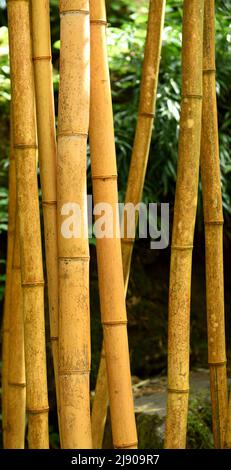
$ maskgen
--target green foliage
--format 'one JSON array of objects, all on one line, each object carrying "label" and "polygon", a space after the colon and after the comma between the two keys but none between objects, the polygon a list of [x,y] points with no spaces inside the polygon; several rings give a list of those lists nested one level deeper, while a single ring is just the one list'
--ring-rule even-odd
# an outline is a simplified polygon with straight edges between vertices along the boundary
[{"label": "green foliage", "polygon": [[[118,166],[119,172],[119,189],[123,196],[125,190],[136,121],[145,36],[148,2],[135,2],[121,1],[119,7],[117,2],[109,2],[109,16],[110,26],[108,32],[108,48],[109,52],[114,110]],[[173,206],[175,188],[180,112],[181,78],[182,3],[175,0],[169,0],[167,5],[158,91],[157,108],[149,161],[143,196],[144,201],[169,201]],[[231,121],[230,100],[231,91],[230,74],[231,63],[229,59],[231,50],[231,3],[223,1],[217,1],[216,40],[217,64],[217,84],[220,140],[221,172],[224,213],[229,223],[231,186],[230,171],[231,166],[230,153],[231,136],[230,125]],[[202,197],[200,184],[199,193],[199,222],[202,217]]]},{"label": "green foliage", "polygon": [[[122,0],[118,2],[114,0],[107,0],[108,22],[107,38],[112,89],[119,183],[119,197],[122,202],[124,197],[136,125],[143,57],[146,33],[148,6],[148,0]],[[158,90],[156,116],[148,166],[143,195],[143,200],[147,202],[169,202],[173,209],[176,178],[181,92],[181,50],[182,28],[182,3],[177,0],[168,0],[167,4]],[[230,59],[231,47],[231,3],[224,0],[217,0],[216,33],[217,75],[217,87],[220,145],[221,173],[224,212],[226,221],[225,228],[226,237],[231,237],[231,180],[230,176],[231,170],[230,148],[231,142],[231,111],[229,106],[231,97],[231,63]],[[3,190],[0,195],[0,232],[7,229],[7,186],[9,134],[9,116],[10,84],[8,55],[5,1],[1,0],[0,5],[0,136],[0,186]],[[58,0],[50,0],[51,16],[51,29],[56,115],[58,108],[59,60],[59,15]],[[199,190],[198,219],[200,223],[198,227],[202,226],[202,197],[200,184]],[[87,161],[88,167],[87,181],[89,193],[92,189],[91,183],[89,149]]]},{"label": "green foliage", "polygon": [[188,429],[187,448],[196,449],[213,449],[212,420],[211,402],[205,396],[199,395],[195,397],[190,399],[189,406],[188,425]]},{"label": "green foliage", "polygon": [[[124,198],[136,123],[139,97],[139,91],[146,31],[148,8],[148,0],[122,0],[118,2],[111,0],[107,0],[108,19],[109,23],[107,37],[112,86],[119,182],[120,201]],[[144,201],[161,202],[168,201],[173,206],[175,187],[179,128],[181,83],[181,44],[182,22],[182,3],[177,0],[168,0],[167,4],[159,82],[156,116],[147,174],[143,197]],[[224,212],[229,223],[231,211],[230,205],[231,183],[230,175],[231,167],[230,153],[231,135],[230,127],[231,119],[230,102],[231,88],[230,81],[231,63],[229,59],[231,50],[231,3],[224,0],[217,0],[216,38],[217,56],[217,81],[222,181]],[[7,31],[5,27],[1,28],[0,47],[5,49],[4,55],[0,49],[0,80],[1,84],[0,101],[0,110],[4,120],[8,123],[9,119],[9,100],[10,96],[9,67],[7,56],[7,45],[6,41]],[[56,112],[59,77],[59,19],[58,0],[51,0],[51,28]],[[88,190],[91,191],[90,162],[88,154]],[[6,24],[6,10],[2,10],[0,26]],[[200,217],[202,212],[201,193],[201,188],[199,194],[199,211]],[[4,151],[1,163],[1,169],[5,165],[6,151]],[[6,3],[2,1],[0,7]]]}]

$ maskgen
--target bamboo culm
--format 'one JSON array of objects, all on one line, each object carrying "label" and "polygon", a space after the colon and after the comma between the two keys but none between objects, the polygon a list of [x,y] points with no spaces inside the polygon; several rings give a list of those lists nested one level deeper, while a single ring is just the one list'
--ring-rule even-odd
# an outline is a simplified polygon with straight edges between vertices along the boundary
[{"label": "bamboo culm", "polygon": [[23,449],[25,440],[26,396],[25,369],[24,344],[23,315],[23,304],[21,280],[20,250],[19,243],[19,219],[16,215],[16,225],[13,256],[12,267],[12,284],[10,310],[10,325],[9,334],[10,354],[8,378],[8,396],[7,419],[6,449]]},{"label": "bamboo culm", "polygon": [[26,400],[28,419],[28,442],[30,448],[49,448],[48,421],[48,407],[46,361],[44,310],[44,287],[41,240],[37,177],[36,155],[37,149],[35,121],[33,71],[31,41],[29,1],[18,0],[8,2],[8,17],[11,73],[13,120],[13,132],[14,150],[16,165],[16,180],[19,221],[20,242],[21,276],[22,280],[24,331],[26,380],[27,387]]},{"label": "bamboo culm", "polygon": [[[101,314],[104,336],[107,372],[113,440],[114,448],[137,448],[137,439],[131,381],[127,332],[127,319],[124,292],[123,272],[120,239],[116,237],[116,224],[113,225],[113,238],[96,238]],[[117,203],[118,199],[117,184],[117,174],[112,110],[110,82],[106,46],[106,13],[104,0],[97,1],[93,0],[90,4],[91,38],[91,88],[90,111],[90,146],[92,173],[94,203],[109,203],[113,213],[113,221],[117,220]]]},{"label": "bamboo culm", "polygon": [[172,240],[169,297],[168,350],[168,393],[165,444],[165,448],[185,448],[186,442],[189,384],[189,342],[192,254],[197,203],[201,133],[202,99],[202,69],[204,0],[184,0],[183,9],[182,73],[182,96],[180,130],[179,151]]},{"label": "bamboo culm", "polygon": [[48,288],[50,331],[55,378],[58,413],[59,415],[58,370],[58,258],[57,235],[57,203],[56,186],[57,158],[54,101],[51,54],[50,31],[49,0],[32,0],[31,5],[32,38],[33,48],[33,57],[35,84],[38,141],[40,173],[42,192],[42,197],[44,224],[44,231]]},{"label": "bamboo culm", "polygon": [[210,370],[211,394],[213,421],[214,447],[223,448],[226,429],[228,403],[227,392],[226,352],[225,333],[224,302],[223,259],[223,216],[220,171],[216,92],[215,49],[215,0],[205,0],[204,25],[203,58],[203,95],[202,118],[201,159],[201,169],[205,230],[206,270],[206,291],[208,334],[208,359]]},{"label": "bamboo culm", "polygon": [[[164,26],[165,0],[150,0],[147,33],[145,46],[140,95],[140,99],[138,117],[130,168],[126,192],[125,203],[131,203],[136,206],[141,200],[148,159],[153,126],[155,113],[157,90],[161,50],[163,26]],[[93,444],[94,448],[101,448],[103,439],[109,397],[108,395],[105,356],[104,345],[103,345],[98,373],[92,412],[92,428]],[[126,298],[134,240],[125,237],[121,239],[122,249],[122,254],[125,294]]]},{"label": "bamboo culm", "polygon": [[[61,35],[59,107],[58,114],[58,152],[57,185],[58,243],[59,273],[59,375],[60,415],[62,442],[64,448],[92,448],[90,414],[90,393],[89,384],[90,362],[90,329],[89,306],[89,250],[87,232],[86,181],[86,159],[89,122],[90,74],[90,43],[89,0],[60,0]],[[69,231],[73,229],[72,216],[76,203],[80,209],[81,215],[79,222],[81,227],[81,236],[68,236]],[[66,219],[63,215],[70,215]]]},{"label": "bamboo culm", "polygon": [[16,178],[15,161],[13,147],[12,111],[12,106],[11,109],[11,117],[10,140],[10,153],[9,178],[9,195],[8,218],[7,248],[7,259],[6,280],[5,295],[3,319],[3,339],[2,362],[2,413],[3,435],[3,444],[6,448],[7,420],[7,411],[9,399],[8,390],[8,373],[9,351],[9,337],[10,317],[10,313],[12,278],[12,268],[14,244],[15,232],[16,197]]}]

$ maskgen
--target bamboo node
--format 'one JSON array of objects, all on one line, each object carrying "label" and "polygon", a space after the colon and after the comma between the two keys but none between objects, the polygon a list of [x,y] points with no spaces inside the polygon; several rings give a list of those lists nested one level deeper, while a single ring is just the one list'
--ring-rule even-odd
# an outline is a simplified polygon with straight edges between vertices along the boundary
[{"label": "bamboo node", "polygon": [[88,133],[83,131],[77,131],[73,132],[67,131],[63,131],[58,133],[58,138],[61,137],[84,137],[84,138],[88,137]]},{"label": "bamboo node", "polygon": [[63,8],[65,9],[60,8],[60,16],[64,16],[69,14],[72,15],[79,15],[77,14],[89,15],[89,11],[87,10],[76,9],[76,10],[71,9],[67,9]]},{"label": "bamboo node", "polygon": [[187,250],[193,250],[193,245],[172,245],[171,248],[173,250],[178,250],[182,251]]},{"label": "bamboo node", "polygon": [[32,60],[35,61],[42,61],[40,60],[50,61],[52,57],[51,56],[51,55],[47,56],[38,56],[32,57]]},{"label": "bamboo node", "polygon": [[90,260],[90,256],[86,255],[80,255],[82,256],[74,257],[70,257],[58,256],[58,260],[61,261],[88,261]]},{"label": "bamboo node", "polygon": [[126,320],[120,320],[116,321],[103,321],[101,322],[103,326],[112,326],[127,325],[128,321]]},{"label": "bamboo node", "polygon": [[7,4],[11,2],[21,2],[19,1],[29,3],[29,0],[7,0]]},{"label": "bamboo node", "polygon": [[8,385],[14,387],[24,388],[26,387],[26,383],[20,383],[12,382],[8,382]]},{"label": "bamboo node", "polygon": [[42,201],[42,207],[49,206],[56,206],[57,205],[57,201]]},{"label": "bamboo node", "polygon": [[154,119],[155,115],[155,113],[151,112],[144,112],[142,111],[138,113],[138,116],[150,118]]},{"label": "bamboo node", "polygon": [[216,74],[216,68],[204,68],[203,70],[203,74],[212,74],[212,73]]},{"label": "bamboo node", "polygon": [[33,287],[44,286],[45,282],[44,284],[44,280],[42,281],[36,281],[28,282],[26,281],[22,282],[22,287],[29,288]]},{"label": "bamboo node", "polygon": [[183,95],[182,96],[182,100],[187,99],[196,99],[201,100],[203,99],[203,95],[201,94],[185,94]]},{"label": "bamboo node", "polygon": [[221,367],[227,364],[227,360],[223,361],[215,362],[208,362],[208,364],[211,368],[213,366],[217,367]]},{"label": "bamboo node", "polygon": [[108,24],[108,22],[106,20],[102,19],[90,19],[90,23],[93,24],[103,25],[107,26]]},{"label": "bamboo node", "polygon": [[117,449],[127,449],[137,447],[138,443],[138,441],[135,441],[135,442],[127,444],[118,445],[114,444],[114,448]]},{"label": "bamboo node", "polygon": [[206,221],[205,219],[204,224],[207,225],[223,225],[224,223],[224,219],[219,219],[221,220],[212,220],[208,221],[210,220]]},{"label": "bamboo node", "polygon": [[[20,144],[14,144],[14,149],[38,149],[38,145],[36,144],[24,144],[18,143]],[[12,1],[17,1],[15,0],[9,0]],[[18,1],[20,1],[18,0],[16,0]],[[23,0],[20,0],[21,1]]]},{"label": "bamboo node", "polygon": [[50,341],[58,341],[59,337],[58,339],[58,336],[50,336]]},{"label": "bamboo node", "polygon": [[42,407],[44,408],[37,409],[33,409],[27,408],[26,411],[28,414],[32,414],[34,415],[39,414],[48,413],[49,409],[49,407]]},{"label": "bamboo node", "polygon": [[103,180],[110,179],[117,179],[117,174],[113,174],[111,175],[92,175],[92,180],[96,180],[99,179]]},{"label": "bamboo node", "polygon": [[184,394],[188,394],[189,393],[189,389],[175,389],[169,388],[166,390],[170,393]]},{"label": "bamboo node", "polygon": [[90,374],[90,369],[59,369],[59,374],[60,376],[77,375],[86,375]]}]

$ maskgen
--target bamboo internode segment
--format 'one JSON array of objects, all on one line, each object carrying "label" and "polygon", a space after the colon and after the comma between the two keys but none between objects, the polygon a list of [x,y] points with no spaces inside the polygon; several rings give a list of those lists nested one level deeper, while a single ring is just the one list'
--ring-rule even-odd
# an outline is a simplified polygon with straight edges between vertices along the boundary
[{"label": "bamboo internode segment", "polygon": [[[148,24],[141,84],[140,100],[137,125],[129,175],[127,187],[125,203],[132,203],[135,205],[140,202],[142,195],[144,182],[148,159],[155,111],[160,59],[165,9],[165,0],[151,0],[149,6]],[[92,427],[93,443],[95,448],[101,448],[103,439],[107,408],[108,404],[108,395],[104,346],[103,344],[98,374],[92,413]],[[122,246],[122,256],[125,292],[126,298],[134,239],[129,239],[125,237],[121,240]],[[107,20],[97,20],[105,25]],[[98,22],[95,19],[90,22]]]},{"label": "bamboo internode segment", "polygon": [[168,395],[165,448],[184,448],[186,443],[189,379],[189,344],[192,253],[197,203],[201,131],[202,97],[202,68],[204,0],[184,0],[183,27],[182,74],[182,96],[179,149],[179,155],[172,241],[173,247],[171,257],[169,303],[168,350]]},{"label": "bamboo internode segment", "polygon": [[[89,306],[89,250],[87,234],[86,177],[86,163],[87,139],[89,124],[90,72],[90,44],[89,1],[83,0],[67,1],[60,0],[61,33],[59,110],[58,119],[58,174],[57,187],[58,211],[59,297],[59,374],[60,412],[62,443],[63,448],[92,448],[91,434],[89,376],[90,364],[90,329]],[[79,206],[81,213],[78,223],[81,228],[81,237],[72,236],[68,238],[62,234],[62,224],[65,220],[62,214],[62,209],[67,205],[75,203]],[[67,214],[72,215],[71,207]]]},{"label": "bamboo internode segment", "polygon": [[44,230],[48,287],[50,330],[55,377],[58,412],[59,414],[58,371],[58,258],[57,235],[57,202],[56,185],[57,157],[55,127],[55,118],[53,88],[52,73],[50,30],[49,0],[32,0],[31,6],[32,37],[36,103],[39,158],[42,193],[42,199],[44,222]]},{"label": "bamboo internode segment", "polygon": [[8,16],[11,72],[13,119],[13,135],[16,166],[17,197],[20,232],[20,250],[22,281],[24,321],[25,359],[26,368],[28,427],[28,439],[30,448],[49,448],[48,423],[48,406],[45,341],[44,306],[44,290],[41,241],[38,195],[36,163],[36,137],[34,99],[33,68],[31,53],[30,19],[29,2],[20,0],[14,1],[8,2]]},{"label": "bamboo internode segment", "polygon": [[203,56],[203,96],[202,119],[201,160],[201,170],[205,228],[206,270],[206,291],[208,334],[208,360],[210,369],[211,393],[213,416],[213,427],[215,447],[222,448],[224,443],[226,429],[228,400],[227,395],[227,382],[226,359],[224,303],[223,258],[223,216],[220,171],[216,89],[215,38],[215,0],[205,0],[204,27]]},{"label": "bamboo internode segment", "polygon": [[[115,448],[137,448],[137,439],[131,381],[127,332],[127,320],[124,293],[123,273],[120,241],[116,236],[117,228],[114,222],[113,231],[113,238],[97,238],[97,256],[99,279],[101,313],[103,328],[110,402],[113,442]],[[116,173],[117,174],[113,121],[109,72],[107,59],[106,36],[106,13],[104,0],[97,1],[93,0],[90,4],[91,34],[91,79],[90,122],[90,143],[94,201],[96,205],[101,202],[110,204],[113,211],[113,221],[118,220],[117,207],[118,198]]]},{"label": "bamboo internode segment", "polygon": [[12,277],[13,249],[14,251],[15,226],[16,202],[16,174],[14,153],[13,146],[12,112],[11,108],[11,118],[10,141],[10,154],[9,177],[8,176],[9,184],[9,195],[8,218],[7,250],[7,262],[6,279],[5,296],[3,318],[3,339],[2,362],[2,413],[3,435],[3,444],[6,448],[7,430],[7,410],[9,401],[8,386],[8,376],[9,368],[8,370],[9,354],[9,338],[10,318]]},{"label": "bamboo internode segment", "polygon": [[19,240],[19,220],[17,216],[14,245],[14,249],[12,267],[12,283],[10,309],[10,327],[9,334],[10,354],[8,378],[8,395],[7,418],[7,431],[5,445],[8,449],[24,449],[25,431],[26,397],[25,370],[24,343],[23,318],[23,302],[21,280],[20,251]]},{"label": "bamboo internode segment", "polygon": [[92,429],[93,449],[100,449],[102,448],[105,426],[106,422],[109,399],[107,378],[107,374],[105,352],[104,343],[101,352],[100,361],[97,378],[95,389],[95,394],[93,402],[91,421],[92,423]]}]

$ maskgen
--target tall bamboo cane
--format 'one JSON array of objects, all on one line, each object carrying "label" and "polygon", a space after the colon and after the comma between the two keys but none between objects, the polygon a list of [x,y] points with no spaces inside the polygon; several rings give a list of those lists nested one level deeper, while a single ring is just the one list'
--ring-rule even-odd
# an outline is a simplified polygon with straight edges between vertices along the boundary
[{"label": "tall bamboo cane", "polygon": [[[166,0],[150,0],[148,24],[141,85],[138,118],[128,179],[125,201],[126,204],[130,202],[136,205],[141,201],[151,141],[155,112],[160,60],[161,55],[162,35],[164,23],[165,9]],[[134,240],[124,237],[122,240],[122,248],[124,272],[125,294],[127,291]]]},{"label": "tall bamboo cane", "polygon": [[227,383],[226,358],[224,307],[223,257],[223,219],[219,156],[218,126],[217,119],[215,45],[215,0],[205,0],[204,31],[203,84],[202,129],[201,152],[201,171],[204,209],[205,231],[206,266],[206,284],[208,335],[208,358],[210,370],[211,392],[213,415],[213,428],[215,447],[223,447],[225,435],[227,418]]},{"label": "tall bamboo cane", "polygon": [[[130,370],[127,331],[127,321],[125,301],[120,240],[116,236],[116,224],[113,225],[113,238],[97,238],[97,255],[99,278],[99,283],[102,323],[103,324],[110,403],[113,439],[114,448],[136,448],[137,440],[132,393]],[[118,199],[117,186],[117,174],[114,135],[110,83],[105,36],[106,22],[105,0],[92,0],[90,4],[91,32],[91,79],[90,122],[90,142],[94,203],[109,203],[113,213],[113,220],[117,219],[117,203]]]},{"label": "tall bamboo cane", "polygon": [[23,320],[23,304],[21,280],[20,252],[19,239],[19,220],[16,216],[16,226],[12,270],[11,300],[10,307],[10,319],[9,342],[10,351],[8,379],[8,396],[7,419],[6,449],[24,449],[25,429],[26,397],[25,370],[24,345]]},{"label": "tall bamboo cane", "polygon": [[22,278],[24,321],[25,358],[26,370],[28,426],[28,439],[30,448],[45,448],[49,447],[48,426],[48,409],[45,340],[44,309],[44,288],[42,258],[38,195],[36,164],[36,138],[33,79],[33,69],[31,53],[30,17],[29,12],[29,2],[22,0],[9,0],[8,5],[8,17],[12,92],[13,112],[13,134],[16,165],[17,193],[20,233],[20,251]]},{"label": "tall bamboo cane", "polygon": [[56,387],[57,402],[59,410],[58,383],[58,269],[57,234],[57,209],[56,180],[57,158],[55,128],[55,119],[52,72],[49,9],[49,0],[32,0],[31,7],[33,54],[36,104],[38,137],[39,157],[42,192],[45,239],[46,260],[48,284],[49,314],[50,318],[50,329],[54,367]]},{"label": "tall bamboo cane", "polygon": [[16,196],[16,180],[15,161],[13,147],[12,111],[11,109],[10,148],[9,182],[9,191],[8,214],[7,252],[7,261],[6,278],[5,295],[3,319],[3,340],[2,363],[2,411],[3,433],[3,440],[4,448],[6,445],[7,423],[8,391],[8,373],[9,351],[9,338],[10,316],[11,291],[12,281],[12,267],[14,243],[15,231]]},{"label": "tall bamboo cane", "polygon": [[[61,432],[64,448],[91,448],[90,398],[89,389],[90,354],[89,284],[89,249],[87,235],[86,180],[86,157],[89,122],[90,72],[90,54],[89,1],[85,0],[60,0],[61,35],[60,62],[60,79],[58,129],[58,175],[57,186],[58,212],[59,291],[59,377]],[[75,205],[80,209],[81,215],[78,221],[81,225],[81,236],[77,236],[73,233],[65,235],[62,223],[69,222],[63,218],[63,214],[73,214]]]},{"label": "tall bamboo cane", "polygon": [[189,343],[192,253],[197,203],[201,129],[202,93],[202,60],[204,0],[184,0],[183,27],[182,74],[182,99],[179,150],[179,156],[175,202],[170,277],[168,347],[168,392],[166,434],[165,444],[166,448],[184,448],[186,443],[187,418],[189,387]]},{"label": "tall bamboo cane", "polygon": [[[149,153],[155,110],[158,80],[163,28],[164,24],[165,0],[150,0],[146,42],[145,46],[140,95],[139,111],[129,174],[126,194],[125,203],[132,203],[135,205],[140,202],[142,195]],[[98,373],[92,412],[92,426],[93,448],[101,448],[103,439],[108,402],[108,394],[104,345],[101,354],[100,364]],[[124,238],[121,240],[122,246],[122,253],[123,269],[125,289],[125,298],[126,295],[130,271],[130,267],[134,240]]]}]

